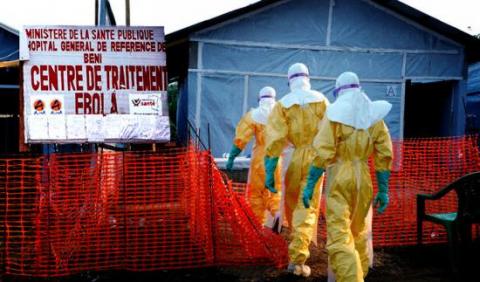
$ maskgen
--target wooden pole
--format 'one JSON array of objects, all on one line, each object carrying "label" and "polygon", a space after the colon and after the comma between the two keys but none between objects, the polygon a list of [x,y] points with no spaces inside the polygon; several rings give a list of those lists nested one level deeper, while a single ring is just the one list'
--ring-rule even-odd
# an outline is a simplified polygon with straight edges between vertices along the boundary
[{"label": "wooden pole", "polygon": [[19,104],[19,136],[18,145],[19,143],[18,151],[21,152],[27,152],[29,149],[28,145],[25,142],[25,126],[24,105],[24,90],[23,83],[24,85],[23,76],[23,61],[19,61],[19,93],[18,91],[19,99],[18,97]]}]

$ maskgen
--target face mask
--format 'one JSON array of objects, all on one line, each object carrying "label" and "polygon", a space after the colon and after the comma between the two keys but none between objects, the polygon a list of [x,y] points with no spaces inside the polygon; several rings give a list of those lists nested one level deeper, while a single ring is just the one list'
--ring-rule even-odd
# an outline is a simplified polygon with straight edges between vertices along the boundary
[{"label": "face mask", "polygon": [[273,98],[261,98],[259,102],[259,108],[263,109],[272,110],[275,104],[275,99]]}]

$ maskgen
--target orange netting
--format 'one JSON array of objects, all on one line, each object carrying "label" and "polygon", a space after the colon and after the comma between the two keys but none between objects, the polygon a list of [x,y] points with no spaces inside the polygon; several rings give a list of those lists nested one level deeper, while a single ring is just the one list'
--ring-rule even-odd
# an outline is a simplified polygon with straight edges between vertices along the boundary
[{"label": "orange netting", "polygon": [[[288,260],[285,240],[259,225],[242,194],[243,184],[233,184],[213,165],[211,156],[192,147],[158,152],[117,152],[62,154],[34,157],[0,158],[0,227],[3,231],[1,241],[1,260],[6,274],[46,277],[62,276],[88,270],[123,270],[140,271],[232,265],[267,265],[284,266]],[[374,215],[373,230],[375,246],[411,245],[416,243],[416,194],[433,192],[466,173],[480,170],[480,158],[475,137],[410,140],[395,143],[395,162],[390,184],[390,204],[385,215]],[[427,206],[429,212],[445,212],[457,210],[455,192]],[[442,242],[446,240],[443,228],[426,222],[423,235],[425,242]],[[324,214],[320,221],[320,236],[325,236]],[[480,236],[479,227],[475,226],[474,236]]]},{"label": "orange netting", "polygon": [[116,269],[140,271],[231,265],[274,265],[282,268],[288,261],[286,243],[281,237],[262,227],[256,220],[244,200],[236,196],[229,181],[225,181],[220,171],[216,169],[208,152],[201,152],[189,147],[154,153],[136,152],[113,152],[70,154],[54,154],[49,156],[6,158],[0,159],[0,209],[3,213],[0,226],[3,230],[2,247],[2,262],[6,274],[46,277],[62,276],[88,270],[112,270]]},{"label": "orange netting", "polygon": [[[430,194],[439,190],[449,183],[462,176],[471,172],[480,171],[480,156],[477,144],[478,139],[474,136],[463,137],[420,139],[414,139],[394,142],[394,163],[390,181],[390,203],[385,214],[379,215],[374,211],[373,224],[373,242],[375,247],[390,246],[415,245],[417,241],[417,218],[416,195],[420,193]],[[455,212],[457,208],[457,201],[456,194],[454,190],[438,201],[426,201],[427,213],[434,213]],[[438,243],[447,241],[445,229],[441,226],[425,222],[423,228],[423,243]],[[321,206],[322,212],[319,222],[319,238],[325,240],[326,236],[325,205],[325,194],[323,194]],[[238,194],[245,197],[246,183],[233,183]],[[480,226],[473,226],[473,237],[480,237]],[[376,175],[371,161],[371,175]],[[374,179],[374,194],[377,190],[377,184]]]},{"label": "orange netting", "polygon": [[[458,137],[405,140],[401,142],[394,142],[394,163],[390,183],[390,204],[384,215],[378,215],[374,212],[373,223],[373,243],[377,246],[415,245],[417,241],[417,214],[416,195],[420,193],[432,194],[438,191],[456,179],[469,173],[480,170],[480,157],[476,136],[468,136],[466,137]],[[426,213],[457,212],[457,199],[455,191],[451,191],[439,201],[426,201]],[[423,227],[423,242],[428,243],[443,242],[447,241],[445,230],[442,226],[426,222]],[[480,236],[480,231],[478,224],[474,229],[474,236]],[[373,181],[375,194],[377,190],[376,181]],[[371,172],[374,176],[373,165]]]}]

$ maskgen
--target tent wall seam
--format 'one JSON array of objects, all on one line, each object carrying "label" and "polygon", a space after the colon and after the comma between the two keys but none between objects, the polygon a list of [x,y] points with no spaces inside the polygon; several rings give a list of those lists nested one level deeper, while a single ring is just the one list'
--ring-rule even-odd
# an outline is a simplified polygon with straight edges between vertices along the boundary
[{"label": "tent wall seam", "polygon": [[[196,101],[195,123],[197,134],[199,134],[200,124],[200,117],[202,89],[202,72],[198,72],[197,75],[197,87],[196,96],[197,94]],[[203,67],[203,59],[202,61],[203,54],[203,43],[199,41],[198,45],[197,54],[197,67],[201,70]]]},{"label": "tent wall seam", "polygon": [[248,41],[226,40],[210,39],[195,37],[189,39],[193,42],[201,42],[210,44],[225,45],[244,47],[258,47],[262,48],[285,49],[293,49],[321,51],[339,51],[369,53],[396,53],[403,54],[405,51],[409,54],[447,54],[456,55],[460,54],[459,50],[440,50],[418,49],[403,49],[381,48],[370,48],[352,47],[330,46],[309,45],[301,44],[293,44],[271,43]]}]

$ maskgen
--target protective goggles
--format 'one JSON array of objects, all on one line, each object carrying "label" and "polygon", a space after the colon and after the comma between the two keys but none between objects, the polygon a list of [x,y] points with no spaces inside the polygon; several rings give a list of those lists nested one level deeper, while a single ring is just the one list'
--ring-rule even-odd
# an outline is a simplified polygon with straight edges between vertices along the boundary
[{"label": "protective goggles", "polygon": [[289,86],[290,84],[290,80],[294,78],[301,77],[307,77],[308,79],[309,75],[305,73],[295,73],[288,77],[288,81],[287,85]]},{"label": "protective goggles", "polygon": [[259,101],[266,98],[276,98],[272,95],[263,95],[259,97],[258,100]]},{"label": "protective goggles", "polygon": [[348,85],[344,85],[335,89],[333,92],[334,97],[337,98],[338,95],[340,91],[347,89],[358,88],[360,88],[360,85],[358,84],[346,84]]},{"label": "protective goggles", "polygon": [[294,78],[299,77],[305,76],[303,77],[308,77],[309,75],[305,73],[296,73],[294,74],[293,74],[287,79],[290,80]]}]

